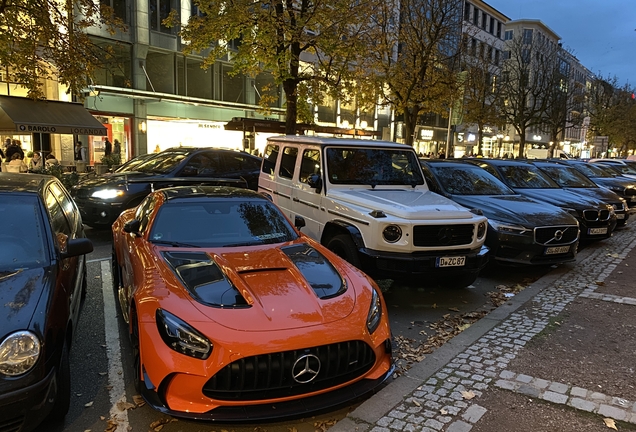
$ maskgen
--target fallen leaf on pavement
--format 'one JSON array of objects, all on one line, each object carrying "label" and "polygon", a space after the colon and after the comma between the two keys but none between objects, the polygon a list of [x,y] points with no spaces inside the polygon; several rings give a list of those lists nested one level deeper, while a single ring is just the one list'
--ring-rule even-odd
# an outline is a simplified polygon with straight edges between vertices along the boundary
[{"label": "fallen leaf on pavement", "polygon": [[413,403],[417,406],[420,407],[421,405],[418,400],[413,399]]},{"label": "fallen leaf on pavement", "polygon": [[118,422],[114,420],[108,420],[105,432],[115,432],[118,427]]},{"label": "fallen leaf on pavement", "polygon": [[459,312],[460,310],[457,308],[453,307],[448,309],[451,311]]},{"label": "fallen leaf on pavement", "polygon": [[129,409],[133,409],[137,407],[137,405],[124,401],[120,401],[116,403],[117,407],[120,411],[125,411]]},{"label": "fallen leaf on pavement", "polygon": [[145,405],[145,401],[142,396],[138,395],[134,395],[133,398],[134,403],[138,406],[136,407],[140,407],[144,405]]},{"label": "fallen leaf on pavement", "polygon": [[83,406],[87,407],[91,407],[93,405],[93,401],[87,403]]},{"label": "fallen leaf on pavement", "polygon": [[596,283],[595,281],[596,285],[600,286],[604,286],[606,284],[602,281],[596,281]]},{"label": "fallen leaf on pavement", "polygon": [[613,419],[609,418],[605,418],[603,419],[606,426],[607,427],[616,430],[618,430]]},{"label": "fallen leaf on pavement", "polygon": [[435,309],[436,307],[437,309],[437,305],[435,302],[431,307]]},{"label": "fallen leaf on pavement", "polygon": [[448,411],[446,409],[442,408],[441,410],[440,408],[440,414],[444,415],[448,414]]},{"label": "fallen leaf on pavement", "polygon": [[461,391],[461,394],[463,398],[469,400],[473,399],[476,395],[471,391]]}]

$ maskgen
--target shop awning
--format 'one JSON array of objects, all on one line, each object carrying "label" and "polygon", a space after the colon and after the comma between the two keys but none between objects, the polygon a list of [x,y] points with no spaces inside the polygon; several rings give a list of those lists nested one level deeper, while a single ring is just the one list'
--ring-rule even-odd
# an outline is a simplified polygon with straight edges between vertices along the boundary
[{"label": "shop awning", "polygon": [[37,133],[92,135],[107,135],[107,129],[85,109],[82,104],[47,100],[33,100],[28,98],[9,96],[0,96],[0,131],[9,131],[20,134]]}]

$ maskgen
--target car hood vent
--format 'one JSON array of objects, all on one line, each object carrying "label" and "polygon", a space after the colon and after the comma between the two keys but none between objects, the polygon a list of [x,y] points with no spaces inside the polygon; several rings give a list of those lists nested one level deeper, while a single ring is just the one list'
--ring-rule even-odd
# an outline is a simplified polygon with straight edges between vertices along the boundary
[{"label": "car hood vent", "polygon": [[281,248],[281,251],[286,254],[315,292],[320,299],[326,299],[335,297],[346,291],[346,283],[331,263],[319,252],[308,244],[304,243]]},{"label": "car hood vent", "polygon": [[243,296],[214,261],[204,252],[164,252],[163,257],[195,300],[207,306],[238,308],[250,307]]}]

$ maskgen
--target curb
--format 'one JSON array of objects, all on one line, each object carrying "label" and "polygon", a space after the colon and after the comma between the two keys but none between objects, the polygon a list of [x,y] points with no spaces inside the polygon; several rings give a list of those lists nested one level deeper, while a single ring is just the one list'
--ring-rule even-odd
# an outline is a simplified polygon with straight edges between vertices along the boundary
[{"label": "curb", "polygon": [[495,309],[443,345],[389,384],[377,393],[368,399],[329,429],[330,432],[364,432],[369,430],[396,405],[403,401],[405,395],[412,393],[419,386],[442,368],[451,360],[461,353],[492,329],[547,287],[553,285],[555,281],[578,266],[583,265],[585,260],[593,253],[595,249],[585,249],[577,254],[577,262],[564,264],[551,271],[500,306]]}]

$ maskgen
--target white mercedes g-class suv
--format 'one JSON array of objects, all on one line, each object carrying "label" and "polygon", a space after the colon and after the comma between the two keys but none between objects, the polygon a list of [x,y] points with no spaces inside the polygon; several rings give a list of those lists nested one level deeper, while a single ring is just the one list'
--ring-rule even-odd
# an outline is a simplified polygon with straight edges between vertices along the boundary
[{"label": "white mercedes g-class suv", "polygon": [[411,146],[391,142],[351,139],[293,136],[269,137],[264,154],[258,190],[267,195],[294,221],[297,215],[305,220],[304,232],[373,277],[399,279],[425,276],[448,286],[463,287],[470,285],[487,262],[487,249],[484,245],[488,222],[483,215],[474,213],[446,198],[429,191],[416,153]]}]

